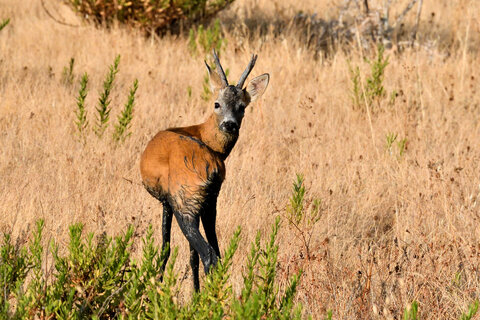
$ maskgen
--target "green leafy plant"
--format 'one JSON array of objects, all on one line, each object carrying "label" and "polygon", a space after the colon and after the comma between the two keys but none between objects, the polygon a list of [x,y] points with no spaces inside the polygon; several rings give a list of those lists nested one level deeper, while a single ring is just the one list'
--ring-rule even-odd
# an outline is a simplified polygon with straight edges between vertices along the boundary
[{"label": "green leafy plant", "polygon": [[291,277],[289,285],[286,288],[282,296],[278,296],[278,287],[275,282],[278,253],[278,247],[276,244],[276,238],[280,224],[280,219],[277,218],[272,228],[269,241],[262,246],[259,231],[251,247],[250,253],[247,259],[246,271],[243,277],[243,286],[240,297],[234,300],[232,307],[234,319],[300,319],[301,315],[301,304],[295,307],[293,301],[300,276],[301,276],[301,271]]},{"label": "green leafy plant", "polygon": [[466,313],[462,313],[460,320],[471,320],[477,313],[479,305],[479,301],[477,300],[475,301],[469,305],[468,312]]},{"label": "green leafy plant", "polygon": [[210,87],[210,81],[209,77],[208,72],[204,75],[204,79],[202,85],[202,90],[201,97],[204,101],[208,101],[211,98],[212,94]]},{"label": "green leafy plant", "polygon": [[[387,152],[391,155],[393,155],[397,154],[399,156],[397,157],[402,157],[404,154],[406,150],[407,141],[407,137],[397,141],[398,135],[399,134],[395,133],[391,132],[391,133],[386,134],[386,139],[385,148]],[[398,152],[398,154],[395,151],[395,141],[396,143],[396,149]]]},{"label": "green leafy plant", "polygon": [[363,84],[359,66],[353,67],[349,64],[349,68],[351,77],[352,89],[351,87],[352,100],[354,107],[359,109],[366,108],[366,103],[370,107],[374,101],[377,101],[377,105],[380,98],[385,97],[386,93],[383,83],[385,76],[385,70],[389,63],[388,57],[384,56],[385,49],[383,45],[379,44],[377,48],[377,54],[375,60],[366,60],[370,67],[370,75],[366,77],[365,81]]},{"label": "green leafy plant", "polygon": [[80,135],[80,136],[84,136],[85,131],[88,126],[87,113],[85,106],[85,101],[88,92],[87,89],[89,79],[88,78],[88,74],[84,73],[80,81],[80,88],[78,93],[77,102],[77,108],[75,112],[76,118],[75,124]]},{"label": "green leafy plant", "polygon": [[216,19],[212,25],[206,28],[202,25],[199,26],[198,29],[191,28],[189,32],[188,43],[189,48],[192,55],[197,55],[199,54],[206,55],[211,53],[212,49],[216,50],[219,55],[222,49],[226,46],[227,42],[223,35],[221,28],[220,20]]},{"label": "green leafy plant", "polygon": [[[111,101],[110,97],[120,61],[120,55],[118,55],[110,67],[103,84],[103,91],[99,93],[98,105],[96,109],[96,119],[93,130],[99,138],[103,137],[108,125],[112,108],[110,107]],[[131,121],[133,120],[133,113],[135,102],[135,97],[138,87],[138,79],[135,79],[129,93],[127,101],[123,109],[117,117],[117,122],[114,126],[112,137],[115,143],[124,142],[126,138],[130,136]],[[85,134],[88,126],[87,113],[85,102],[87,96],[88,74],[85,72],[80,81],[80,87],[77,99],[77,108],[75,112],[76,117],[75,124],[80,137],[85,141]],[[71,62],[72,70],[74,62]]]},{"label": "green leafy plant", "polygon": [[392,154],[392,148],[397,138],[397,133],[395,133],[391,132],[386,135],[386,143],[385,147],[387,151],[391,154]]},{"label": "green leafy plant", "polygon": [[100,94],[97,110],[97,117],[94,130],[98,137],[102,137],[108,125],[109,118],[111,109],[109,106],[111,102],[110,95],[116,75],[118,72],[118,67],[120,60],[120,54],[115,59],[113,64],[109,68],[109,70],[103,83],[103,90]]},{"label": "green leafy plant", "polygon": [[[20,255],[17,256],[18,260],[9,260],[16,263],[10,267],[15,266],[17,278],[15,280],[15,291],[10,291],[7,295],[8,290],[4,292],[5,309],[1,311],[8,317],[11,316],[15,319],[25,319],[31,311],[41,311],[41,307],[45,301],[45,285],[42,264],[43,248],[41,244],[44,222],[43,220],[38,220],[36,224],[36,229],[33,234],[33,238],[28,247],[18,248]],[[16,307],[14,312],[10,311],[11,306],[9,303],[10,294],[15,297],[15,303]],[[0,283],[3,288],[9,287],[6,282],[8,279],[0,279]],[[25,279],[29,276],[31,278],[27,287],[24,288]],[[9,247],[8,241],[1,246],[0,251],[4,251],[5,247]]]},{"label": "green leafy plant", "polygon": [[10,22],[10,18],[5,18],[7,19],[3,19],[0,23],[0,31],[6,27]]},{"label": "green leafy plant", "polygon": [[355,108],[359,108],[363,103],[362,98],[363,100],[362,88],[360,76],[360,69],[357,65],[354,69],[349,62],[348,64],[351,77],[352,87],[351,92],[351,96],[353,105]]},{"label": "green leafy plant", "polygon": [[26,278],[28,273],[33,266],[32,261],[27,248],[20,246],[20,240],[16,244],[12,244],[12,240],[9,234],[4,234],[0,247],[0,318],[6,319],[9,314],[10,307],[9,298],[12,295],[18,296],[21,294],[22,286]]},{"label": "green leafy plant", "polygon": [[131,122],[133,118],[133,109],[135,101],[135,95],[138,88],[138,79],[135,79],[129,94],[127,102],[124,107],[121,113],[118,117],[118,122],[115,126],[115,130],[113,134],[113,138],[116,142],[123,141],[132,134],[129,131]]},{"label": "green leafy plant", "polygon": [[226,307],[232,302],[233,296],[233,291],[231,286],[228,282],[230,276],[229,274],[229,270],[232,264],[233,256],[239,245],[241,229],[237,228],[231,240],[227,250],[224,252],[223,257],[219,262],[214,270],[208,274],[204,282],[204,288],[200,292],[195,294],[192,302],[184,314],[185,318],[193,318],[206,319],[210,318],[219,319],[223,318],[227,312]]},{"label": "green leafy plant", "polygon": [[276,219],[268,242],[262,245],[259,232],[249,255],[240,298],[234,294],[229,278],[233,257],[239,245],[241,231],[237,229],[217,266],[206,276],[202,290],[194,295],[192,299],[181,304],[175,299],[180,291],[178,277],[173,268],[179,251],[175,248],[164,272],[160,265],[166,252],[160,253],[153,237],[153,229],[150,225],[143,240],[143,250],[138,261],[131,257],[134,229],[130,225],[124,234],[113,238],[103,234],[96,236],[92,233],[84,234],[83,224],[75,224],[69,227],[69,244],[60,251],[59,245],[52,241],[49,249],[53,260],[43,259],[48,254],[42,245],[43,220],[39,220],[30,242],[26,245],[13,245],[9,235],[5,235],[0,245],[0,290],[0,318],[5,319],[187,319],[219,319],[223,318],[238,319],[300,319],[302,305],[295,305],[294,299],[300,273],[294,275],[281,294],[276,279],[278,248],[276,241],[280,220]]},{"label": "green leafy plant", "polygon": [[74,70],[75,59],[72,57],[69,62],[69,65],[64,67],[63,71],[62,72],[62,80],[64,84],[68,85],[72,85],[74,80],[74,74],[73,70]]},{"label": "green leafy plant", "polygon": [[328,310],[327,313],[326,318],[325,316],[324,320],[332,320],[333,313],[332,310]]},{"label": "green leafy plant", "polygon": [[406,150],[407,142],[407,138],[404,138],[397,142],[397,146],[399,151],[399,155],[400,157],[403,156]]},{"label": "green leafy plant", "polygon": [[308,260],[311,256],[310,247],[310,243],[316,223],[321,219],[321,200],[319,199],[305,198],[306,191],[304,184],[304,176],[301,174],[297,174],[296,179],[293,183],[290,197],[286,209],[286,217],[289,225],[293,227],[298,237],[302,240]]},{"label": "green leafy plant", "polygon": [[390,94],[389,105],[391,106],[395,105],[396,98],[398,97],[399,93],[398,94],[397,90],[393,90]]},{"label": "green leafy plant", "polygon": [[418,311],[418,303],[417,301],[413,301],[409,307],[405,308],[403,318],[405,320],[416,320],[419,318],[417,317]]},{"label": "green leafy plant", "polygon": [[371,61],[367,60],[370,65],[371,69],[371,75],[366,78],[366,84],[365,93],[368,100],[369,98],[369,102],[376,98],[383,97],[385,94],[385,90],[383,84],[385,73],[385,68],[389,65],[388,57],[384,57],[384,53],[385,49],[383,45],[379,44],[377,48],[377,56],[375,60]]}]

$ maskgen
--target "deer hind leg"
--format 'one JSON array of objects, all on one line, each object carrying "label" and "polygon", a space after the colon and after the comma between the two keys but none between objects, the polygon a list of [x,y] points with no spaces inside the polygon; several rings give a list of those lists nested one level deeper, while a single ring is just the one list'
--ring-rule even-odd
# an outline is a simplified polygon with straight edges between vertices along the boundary
[{"label": "deer hind leg", "polygon": [[167,201],[162,201],[163,205],[162,229],[162,236],[163,240],[162,247],[162,259],[160,269],[161,267],[161,274],[160,278],[162,281],[165,268],[170,255],[170,246],[171,228],[173,215],[173,211],[170,205]]},{"label": "deer hind leg", "polygon": [[198,292],[200,287],[199,280],[199,256],[197,252],[191,244],[190,246],[190,265],[192,269],[193,281],[194,289],[197,293]]},{"label": "deer hind leg", "polygon": [[218,259],[214,249],[211,245],[207,243],[201,234],[199,230],[199,223],[200,218],[198,215],[194,216],[187,214],[183,214],[177,211],[174,211],[174,214],[180,227],[180,228],[194,250],[199,254],[201,259],[204,266],[204,270],[207,275],[211,267],[216,265]]}]

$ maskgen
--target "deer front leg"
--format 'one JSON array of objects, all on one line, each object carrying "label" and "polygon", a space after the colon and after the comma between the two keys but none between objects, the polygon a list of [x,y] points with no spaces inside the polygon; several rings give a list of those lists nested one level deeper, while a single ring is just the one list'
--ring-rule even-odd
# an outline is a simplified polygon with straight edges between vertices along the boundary
[{"label": "deer front leg", "polygon": [[208,243],[212,246],[218,258],[221,258],[216,231],[216,198],[212,205],[207,208],[201,217],[203,226]]}]

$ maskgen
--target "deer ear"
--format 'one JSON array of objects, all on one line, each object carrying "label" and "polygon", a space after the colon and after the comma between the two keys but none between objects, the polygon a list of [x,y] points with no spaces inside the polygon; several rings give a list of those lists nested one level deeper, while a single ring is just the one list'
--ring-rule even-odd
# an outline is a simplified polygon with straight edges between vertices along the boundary
[{"label": "deer ear", "polygon": [[256,100],[263,95],[268,85],[269,81],[269,75],[270,74],[266,73],[264,74],[259,76],[251,80],[248,84],[246,88],[246,90],[250,97],[250,101],[252,102]]},{"label": "deer ear", "polygon": [[211,88],[212,93],[214,93],[218,90],[222,89],[223,87],[223,85],[220,77],[217,72],[213,71],[207,63],[205,60],[205,64],[208,71],[210,82],[209,80],[210,86],[210,90]]}]

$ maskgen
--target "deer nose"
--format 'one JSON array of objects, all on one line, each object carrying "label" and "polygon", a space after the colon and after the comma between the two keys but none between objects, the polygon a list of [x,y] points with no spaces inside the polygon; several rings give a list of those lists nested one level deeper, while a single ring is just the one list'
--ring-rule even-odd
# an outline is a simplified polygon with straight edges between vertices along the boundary
[{"label": "deer nose", "polygon": [[226,132],[230,133],[234,133],[238,132],[238,125],[236,122],[232,121],[225,121],[220,125],[220,129]]}]

